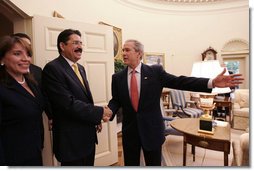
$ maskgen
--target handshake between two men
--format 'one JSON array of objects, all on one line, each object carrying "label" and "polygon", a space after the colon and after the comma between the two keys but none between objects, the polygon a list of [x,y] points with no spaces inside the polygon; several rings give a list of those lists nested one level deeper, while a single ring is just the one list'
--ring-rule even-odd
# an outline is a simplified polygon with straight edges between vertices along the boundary
[{"label": "handshake between two men", "polygon": [[[112,116],[113,114],[111,110],[111,109],[106,106],[104,107],[103,108],[103,114],[102,118],[103,122],[108,122]],[[99,134],[102,130],[102,123],[98,125],[96,125],[96,129]]]},{"label": "handshake between two men", "polygon": [[106,107],[103,107],[103,111],[104,110],[102,119],[104,122],[108,122],[112,116],[113,114],[111,110],[108,106],[104,106]]}]

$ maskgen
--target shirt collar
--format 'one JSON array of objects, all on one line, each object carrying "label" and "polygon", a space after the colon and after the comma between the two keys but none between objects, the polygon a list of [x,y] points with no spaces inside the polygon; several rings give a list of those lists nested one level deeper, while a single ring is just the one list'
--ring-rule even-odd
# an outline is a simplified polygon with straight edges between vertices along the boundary
[{"label": "shirt collar", "polygon": [[64,56],[62,55],[64,58],[68,63],[72,68],[73,63],[74,65],[75,63]]},{"label": "shirt collar", "polygon": [[[137,73],[141,73],[141,61],[139,64],[135,69],[135,70]],[[129,76],[130,72],[131,74],[133,69],[129,67],[128,68],[128,74]]]}]

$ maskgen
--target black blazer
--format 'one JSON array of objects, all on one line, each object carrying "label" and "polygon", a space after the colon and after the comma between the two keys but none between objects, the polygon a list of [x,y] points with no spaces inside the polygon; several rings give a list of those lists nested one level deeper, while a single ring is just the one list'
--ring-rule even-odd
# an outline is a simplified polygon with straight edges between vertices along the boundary
[{"label": "black blazer", "polygon": [[97,141],[96,129],[95,126],[101,123],[103,112],[103,107],[94,106],[93,99],[88,84],[84,67],[78,64],[79,70],[83,78],[86,88],[82,85],[78,78],[69,64],[61,55],[59,57],[50,62],[44,67],[42,75],[42,86],[48,96],[52,108],[53,122],[53,150],[58,161],[62,162],[76,160],[82,158],[91,153],[94,145]]},{"label": "black blazer", "polygon": [[30,72],[31,73],[38,84],[41,89],[41,84],[42,70],[41,68],[33,64],[30,64],[29,68]]},{"label": "black blazer", "polygon": [[161,94],[163,87],[165,87],[184,90],[210,92],[211,90],[207,88],[208,79],[190,77],[180,76],[179,77],[169,74],[165,72],[161,65],[157,65],[149,66],[142,63],[141,70],[141,85],[139,103],[138,110],[136,113],[133,108],[130,100],[127,79],[127,73],[128,69],[126,68],[122,71],[113,75],[112,78],[112,98],[109,103],[109,107],[110,107],[114,114],[111,120],[114,118],[115,114],[120,107],[122,107],[123,115],[122,127],[122,131],[123,141],[130,142],[135,140],[135,138],[139,138],[143,146],[146,150],[155,150],[159,148],[163,143],[165,139],[164,134],[164,126],[160,108],[160,100]]},{"label": "black blazer", "polygon": [[41,158],[42,138],[42,129],[41,125],[42,121],[42,114],[44,107],[44,100],[42,95],[38,87],[27,80],[26,80],[35,97],[29,93],[18,83],[14,79],[9,76],[6,84],[0,81],[0,143],[0,161],[1,165],[22,165],[23,162],[27,161]]}]

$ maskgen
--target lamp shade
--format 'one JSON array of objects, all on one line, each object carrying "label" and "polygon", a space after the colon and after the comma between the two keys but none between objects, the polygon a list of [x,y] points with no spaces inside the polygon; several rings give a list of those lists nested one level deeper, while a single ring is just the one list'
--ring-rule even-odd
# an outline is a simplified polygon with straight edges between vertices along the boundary
[{"label": "lamp shade", "polygon": [[[196,62],[193,64],[191,76],[197,77],[208,78],[214,78],[223,71],[223,67],[221,67],[219,61],[217,60],[207,60],[209,61],[204,61]],[[213,87],[212,93],[223,94],[223,93],[227,93],[231,92],[231,89],[229,87],[225,88],[221,88],[215,87],[214,89]],[[229,75],[228,71],[226,71],[225,75]]]}]

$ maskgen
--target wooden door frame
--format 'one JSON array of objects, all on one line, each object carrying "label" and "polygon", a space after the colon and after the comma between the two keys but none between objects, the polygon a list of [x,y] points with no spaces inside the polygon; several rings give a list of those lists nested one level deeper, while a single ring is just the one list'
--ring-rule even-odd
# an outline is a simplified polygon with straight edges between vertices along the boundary
[{"label": "wooden door frame", "polygon": [[9,0],[1,0],[0,3],[0,15],[2,15],[7,18],[7,19],[13,23],[13,32],[23,32],[27,34],[31,37],[32,37],[32,17],[27,14],[13,3]]},{"label": "wooden door frame", "polygon": [[[30,16],[24,12],[24,11],[19,8],[13,3],[9,0],[1,0],[0,3],[0,15],[2,15],[6,18],[11,22],[13,23],[13,33],[22,32],[27,34],[31,39],[33,38],[32,33],[32,16]],[[7,36],[10,33],[6,33]],[[33,46],[32,46],[33,48],[35,47]],[[33,60],[32,62],[34,62]],[[33,40],[32,41],[33,43]]]}]

